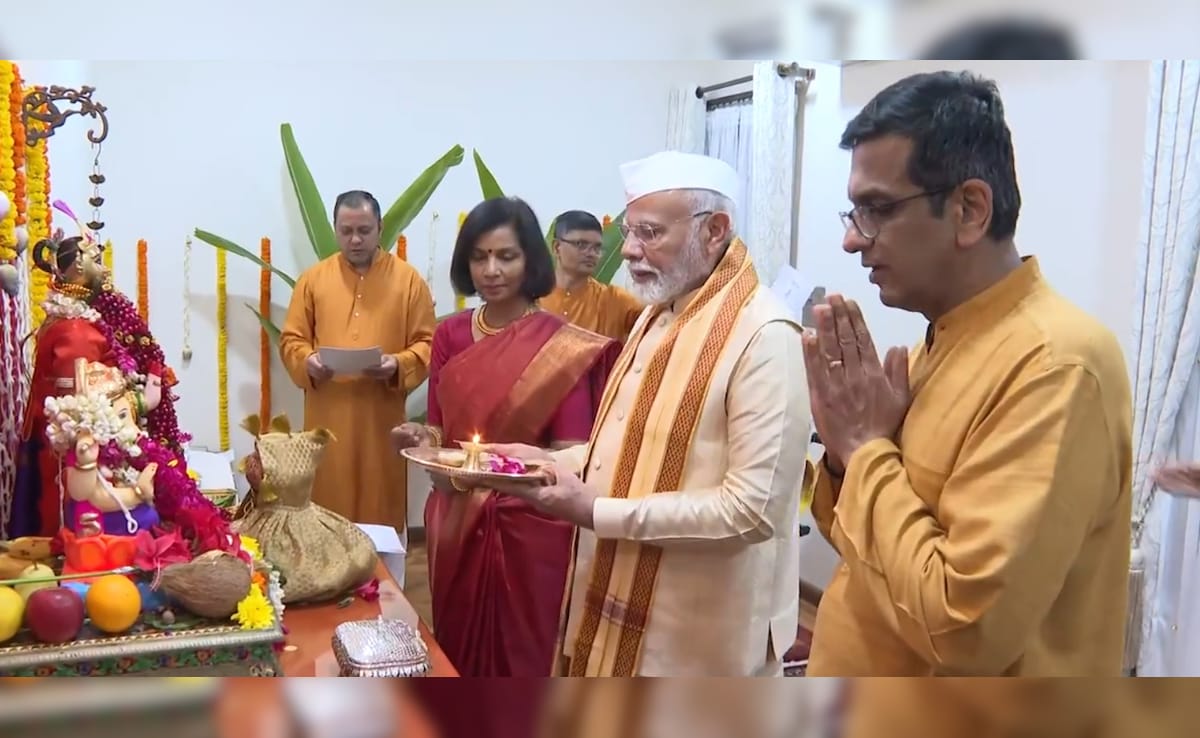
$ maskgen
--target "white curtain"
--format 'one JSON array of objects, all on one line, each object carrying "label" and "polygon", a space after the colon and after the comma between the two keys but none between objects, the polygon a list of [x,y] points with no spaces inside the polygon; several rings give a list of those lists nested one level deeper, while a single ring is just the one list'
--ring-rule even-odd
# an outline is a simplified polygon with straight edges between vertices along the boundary
[{"label": "white curtain", "polygon": [[721,105],[709,111],[706,118],[706,133],[705,154],[723,160],[735,169],[739,178],[739,191],[733,198],[736,204],[735,218],[738,231],[744,235],[749,233],[747,202],[751,202],[752,197],[750,180],[753,132],[753,108],[750,100]]},{"label": "white curtain", "polygon": [[[1140,676],[1200,677],[1200,500],[1164,495],[1156,502],[1155,531],[1147,533],[1147,538],[1155,538],[1159,552],[1153,589],[1154,595],[1149,604],[1149,634],[1143,649],[1143,662],[1139,672]],[[1184,410],[1180,413],[1172,456],[1185,460],[1200,460],[1200,366],[1193,370],[1184,398]]]},{"label": "white curtain", "polygon": [[797,226],[793,219],[793,192],[796,134],[796,106],[803,103],[802,96],[797,95],[795,76],[779,76],[777,62],[762,61],[755,63],[753,74],[753,138],[748,188],[742,215],[743,231],[761,277],[766,284],[771,284],[782,266],[790,264],[792,232]]},{"label": "white curtain", "polygon": [[695,87],[679,87],[671,90],[668,97],[666,149],[698,154],[705,152],[705,102],[696,96]]},{"label": "white curtain", "polygon": [[[1177,450],[1195,454],[1194,433],[1200,402],[1185,403],[1185,393],[1194,382],[1200,347],[1200,284],[1195,277],[1200,256],[1200,61],[1160,61],[1153,64],[1148,115],[1143,216],[1136,277],[1139,296],[1134,331],[1134,432],[1135,454],[1133,514],[1135,561],[1144,561],[1144,596],[1131,602],[1132,611],[1145,613],[1131,637],[1139,639],[1138,674],[1150,676],[1200,671],[1200,663],[1180,664],[1176,650],[1195,641],[1200,622],[1196,617],[1196,508],[1162,496],[1156,501],[1152,473]],[[1184,576],[1190,577],[1188,591],[1180,588]]]}]

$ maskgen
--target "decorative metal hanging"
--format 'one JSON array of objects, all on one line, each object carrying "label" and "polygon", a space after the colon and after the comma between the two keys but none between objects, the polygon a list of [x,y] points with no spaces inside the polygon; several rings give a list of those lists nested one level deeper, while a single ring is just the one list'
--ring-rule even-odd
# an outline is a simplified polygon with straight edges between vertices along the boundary
[{"label": "decorative metal hanging", "polygon": [[[97,121],[97,127],[88,130],[87,137],[93,151],[93,168],[88,178],[92,185],[92,194],[88,201],[92,208],[92,220],[85,225],[97,235],[104,227],[105,223],[100,218],[100,208],[105,202],[99,187],[107,181],[99,166],[102,144],[109,132],[106,106],[92,99],[95,88],[83,85],[78,89],[55,86],[37,86],[25,96],[22,106],[22,118],[27,130],[27,145],[32,146],[39,140],[50,138],[70,117],[76,115],[90,117]],[[76,108],[60,109],[58,103],[65,103]],[[42,126],[29,127],[30,120],[40,122]]]}]

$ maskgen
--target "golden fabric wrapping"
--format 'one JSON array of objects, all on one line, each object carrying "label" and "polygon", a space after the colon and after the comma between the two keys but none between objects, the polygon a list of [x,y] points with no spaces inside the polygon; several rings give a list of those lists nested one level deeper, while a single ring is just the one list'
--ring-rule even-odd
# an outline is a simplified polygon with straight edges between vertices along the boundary
[{"label": "golden fabric wrapping", "polygon": [[363,531],[345,518],[312,502],[313,481],[325,447],[334,437],[326,429],[317,429],[300,433],[274,431],[260,435],[256,441],[256,454],[262,480],[255,487],[253,504],[237,525],[238,532],[257,539],[264,556],[277,567],[286,578],[284,603],[313,602],[331,600],[366,582],[375,570],[377,558],[373,543]]}]

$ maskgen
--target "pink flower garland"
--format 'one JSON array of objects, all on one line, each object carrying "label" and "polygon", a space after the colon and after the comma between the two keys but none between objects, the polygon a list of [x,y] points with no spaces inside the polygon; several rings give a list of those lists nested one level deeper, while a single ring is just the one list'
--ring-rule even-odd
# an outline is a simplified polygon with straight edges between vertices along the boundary
[{"label": "pink flower garland", "polygon": [[[97,326],[113,346],[116,363],[124,372],[145,375],[152,373],[161,375],[168,371],[163,351],[138,313],[136,305],[121,292],[106,287],[91,302],[91,306],[102,316]],[[183,448],[191,437],[179,429],[174,403],[178,398],[170,388],[172,377],[163,376],[163,397],[159,405],[147,415],[147,430],[151,437],[182,456]],[[126,369],[131,364],[134,370]]]},{"label": "pink flower garland", "polygon": [[160,404],[146,416],[148,437],[140,441],[141,455],[131,458],[113,441],[101,449],[99,463],[114,469],[128,465],[140,472],[149,463],[158,463],[155,479],[155,508],[167,527],[177,531],[190,543],[195,554],[217,549],[236,554],[241,547],[238,538],[232,535],[229,512],[221,509],[201,493],[196,482],[189,474],[183,449],[191,437],[180,430],[174,405],[178,398],[170,389],[175,379],[168,368],[161,348],[138,313],[136,305],[123,294],[107,286],[89,302],[101,318],[94,323],[109,342],[116,365],[126,374],[157,374],[163,378],[163,395]]}]

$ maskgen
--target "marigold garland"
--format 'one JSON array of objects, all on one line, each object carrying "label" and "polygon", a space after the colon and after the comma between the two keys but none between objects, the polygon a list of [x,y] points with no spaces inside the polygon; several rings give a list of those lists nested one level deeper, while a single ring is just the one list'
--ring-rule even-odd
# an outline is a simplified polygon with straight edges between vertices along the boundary
[{"label": "marigold garland", "polygon": [[148,245],[146,239],[139,239],[137,243],[137,300],[139,316],[149,325],[148,271]]},{"label": "marigold garland", "polygon": [[[270,336],[264,326],[260,331],[260,403],[259,418],[271,418],[272,391],[271,386],[271,360],[272,354]],[[271,285],[272,273],[269,268],[262,268],[260,276],[259,312],[263,318],[270,320],[271,315]],[[271,265],[271,243],[269,238],[263,237],[260,243],[260,258],[267,265]]]},{"label": "marigold garland", "polygon": [[[50,275],[34,266],[32,258],[33,245],[50,235],[52,227],[52,218],[49,197],[51,181],[48,153],[48,139],[42,137],[32,146],[25,146],[28,226],[28,240],[29,246],[26,250],[26,257],[31,276],[30,283],[30,329],[36,331],[45,319],[45,312],[43,306],[49,293]],[[31,119],[28,125],[41,130],[45,125]],[[34,87],[24,89],[22,95],[34,92]]]},{"label": "marigold garland", "polygon": [[106,240],[104,247],[102,258],[102,262],[110,280],[113,278],[114,272],[114,267],[113,248],[111,240]]},{"label": "marigold garland", "polygon": [[[455,310],[460,312],[466,309],[466,297],[456,292],[455,301]],[[467,217],[467,212],[460,212],[458,216],[458,229],[461,231],[463,224]]]},{"label": "marigold garland", "polygon": [[220,451],[226,451],[230,448],[229,433],[227,344],[227,278],[226,251],[217,248],[216,252],[217,264],[217,282],[216,286],[217,308],[217,348],[219,435]]},{"label": "marigold garland", "polygon": [[23,99],[23,83],[18,66],[12,63],[13,76],[10,86],[10,107],[13,142],[13,161],[15,169],[15,188],[16,226],[24,226],[27,222],[27,215],[26,211],[27,201],[25,166],[26,160],[26,139],[24,122],[22,117]]},{"label": "marigold garland", "polygon": [[[17,214],[16,179],[14,128],[10,110],[0,114],[0,197],[9,200],[10,206],[0,222],[0,262],[16,261],[16,218]],[[0,61],[0,90],[9,91],[14,83],[15,75],[15,65],[9,61]]]},{"label": "marigold garland", "polygon": [[602,221],[602,228],[607,229],[611,225],[612,219],[610,215],[604,214]]},{"label": "marigold garland", "polygon": [[407,261],[407,238],[402,234],[398,235],[396,247],[397,249],[397,255],[402,261]]}]

